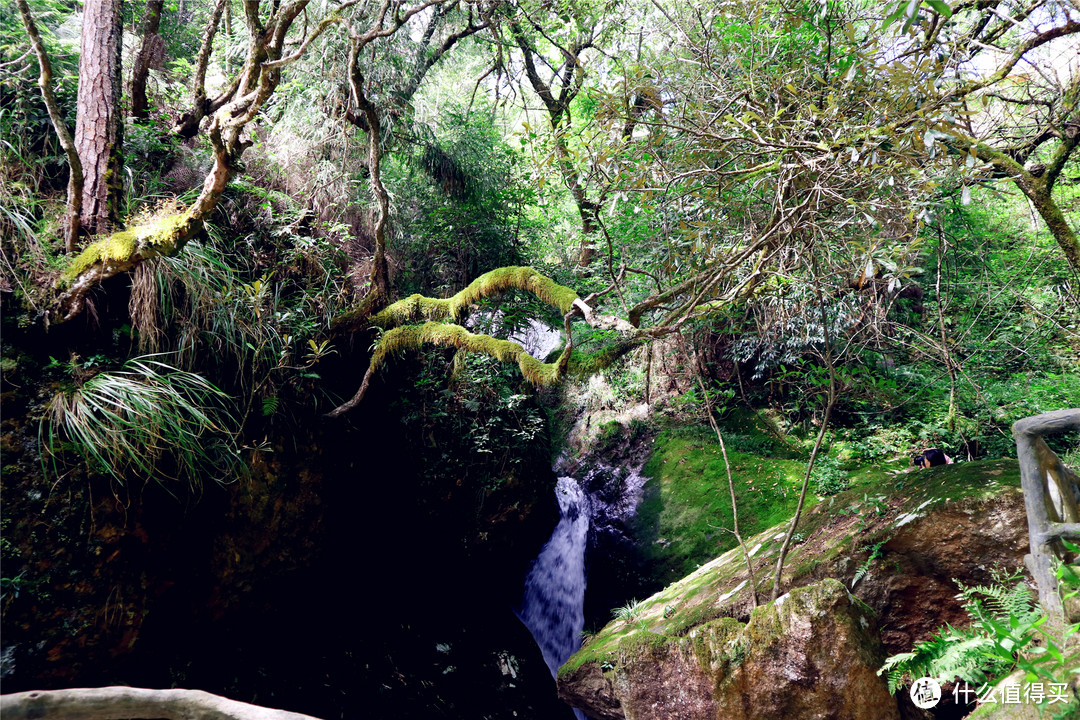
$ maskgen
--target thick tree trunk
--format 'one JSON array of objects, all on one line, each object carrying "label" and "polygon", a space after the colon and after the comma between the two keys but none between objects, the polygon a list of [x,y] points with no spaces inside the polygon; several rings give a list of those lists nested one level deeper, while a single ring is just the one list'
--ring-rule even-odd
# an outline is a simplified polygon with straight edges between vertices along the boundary
[{"label": "thick tree trunk", "polygon": [[164,718],[168,720],[313,720],[310,716],[243,703],[198,690],[178,689],[159,690],[125,687],[95,688],[24,692],[0,696],[0,710],[6,720],[30,720],[36,718],[52,718],[56,720],[120,720],[124,718]]},{"label": "thick tree trunk", "polygon": [[142,33],[142,42],[132,75],[131,98],[131,116],[140,119],[146,119],[148,115],[148,103],[146,93],[146,88],[150,69],[155,60],[160,57],[164,44],[159,32],[160,21],[164,0],[149,0]]},{"label": "thick tree trunk", "polygon": [[83,167],[84,179],[82,199],[82,227],[91,234],[106,232],[118,223],[123,187],[121,90],[122,0],[86,0],[81,37],[75,144]]}]

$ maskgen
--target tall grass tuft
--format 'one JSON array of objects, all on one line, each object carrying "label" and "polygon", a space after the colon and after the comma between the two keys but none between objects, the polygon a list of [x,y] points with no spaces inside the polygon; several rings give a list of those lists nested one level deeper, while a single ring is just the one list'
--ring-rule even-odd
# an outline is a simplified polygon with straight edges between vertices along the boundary
[{"label": "tall grass tuft", "polygon": [[122,484],[136,479],[151,480],[164,484],[183,480],[197,490],[205,477],[225,484],[240,463],[232,431],[236,421],[224,406],[227,396],[199,375],[176,369],[151,355],[129,359],[120,370],[99,373],[72,391],[58,393],[49,403],[38,432],[44,455],[52,460],[54,472],[68,449],[81,456],[92,471],[110,475]]}]

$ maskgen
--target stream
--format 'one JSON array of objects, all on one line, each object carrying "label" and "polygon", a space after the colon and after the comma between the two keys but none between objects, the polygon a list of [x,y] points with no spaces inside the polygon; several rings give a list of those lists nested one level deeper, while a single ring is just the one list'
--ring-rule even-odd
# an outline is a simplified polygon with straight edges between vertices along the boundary
[{"label": "stream", "polygon": [[[584,626],[584,600],[586,583],[585,552],[589,526],[588,499],[574,478],[560,477],[557,484],[556,495],[560,509],[560,519],[550,539],[544,546],[526,576],[524,596],[518,615],[535,639],[554,679],[559,668],[580,646]],[[584,720],[585,715],[575,708],[574,713],[578,720]]]}]

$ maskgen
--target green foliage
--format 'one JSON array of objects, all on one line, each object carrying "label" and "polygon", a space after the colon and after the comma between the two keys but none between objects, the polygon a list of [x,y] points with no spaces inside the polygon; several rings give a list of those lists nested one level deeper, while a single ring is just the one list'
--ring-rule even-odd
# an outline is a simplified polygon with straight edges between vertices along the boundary
[{"label": "green foliage", "polygon": [[166,484],[182,479],[197,488],[206,476],[225,483],[234,478],[239,459],[233,436],[235,420],[225,407],[227,396],[199,375],[179,370],[153,355],[130,359],[118,370],[97,373],[71,390],[58,392],[49,402],[38,433],[45,454],[51,461],[55,473],[68,450],[82,457],[92,472],[106,474],[122,484],[140,478]]},{"label": "green foliage", "polygon": [[[37,84],[40,70],[36,56],[30,51],[30,45],[18,11],[11,2],[0,15],[0,56],[6,60],[0,79],[0,170],[3,181],[0,188],[6,186],[17,172],[34,192],[63,189],[67,177],[66,158],[57,139]],[[70,6],[60,0],[27,0],[48,53],[53,72],[53,89],[70,130],[74,128],[75,98],[77,89],[78,41],[58,39],[56,30],[70,17]],[[0,189],[0,201],[4,198],[12,188]]]},{"label": "green foliage", "polygon": [[[994,575],[994,583],[988,586],[966,587],[960,584],[961,592],[957,596],[971,620],[970,628],[958,629],[947,625],[928,640],[916,643],[914,650],[889,657],[877,674],[887,673],[890,692],[895,693],[901,686],[921,677],[932,677],[942,682],[951,682],[957,679],[979,686],[995,683],[1018,667],[1026,671],[1029,681],[1040,677],[1054,679],[1065,663],[1061,640],[1046,632],[1047,617],[1038,605],[1032,592],[1018,572],[1010,575],[999,573]],[[1074,625],[1065,637],[1077,631]]]},{"label": "green foliage", "polygon": [[[346,259],[340,249],[326,236],[335,230],[317,223],[305,224],[304,218],[287,203],[283,202],[276,220],[267,221],[256,214],[243,219],[243,226],[209,225],[206,239],[190,241],[179,255],[155,259],[135,274],[130,310],[135,337],[142,352],[175,352],[178,365],[186,369],[200,371],[243,399],[241,420],[259,416],[280,422],[291,419],[292,400],[319,401],[317,363],[338,352],[324,335],[332,317],[351,301],[347,279],[342,272]],[[264,190],[252,190],[243,182],[229,188],[230,200],[241,209],[250,209],[257,203],[273,203]],[[278,404],[269,414],[263,402],[276,397]],[[247,236],[235,237],[238,230],[247,230]]]},{"label": "green foliage", "polygon": [[403,256],[405,270],[398,283],[405,289],[445,296],[490,269],[521,263],[522,230],[529,232],[520,212],[530,195],[519,181],[518,155],[509,148],[489,112],[476,112],[466,115],[461,106],[441,107],[437,125],[415,128],[420,140],[411,154],[387,163],[387,183],[400,197],[403,211],[391,247]]},{"label": "green foliage", "polygon": [[820,456],[816,461],[811,477],[815,493],[822,496],[834,495],[847,489],[850,485],[849,474],[842,469],[838,459],[828,456]]},{"label": "green foliage", "polygon": [[866,560],[857,568],[850,585],[853,590],[860,580],[868,574],[876,560],[880,559],[882,555],[881,550],[882,546],[888,542],[888,537],[876,543],[872,546],[862,548],[862,550],[869,550],[869,554]]},{"label": "green foliage", "polygon": [[445,349],[426,347],[394,364],[398,370],[408,369],[410,380],[398,386],[391,406],[400,419],[421,476],[427,481],[449,478],[468,481],[485,490],[495,489],[513,475],[524,472],[531,462],[546,462],[547,419],[517,370],[486,356],[458,353],[448,354]]}]

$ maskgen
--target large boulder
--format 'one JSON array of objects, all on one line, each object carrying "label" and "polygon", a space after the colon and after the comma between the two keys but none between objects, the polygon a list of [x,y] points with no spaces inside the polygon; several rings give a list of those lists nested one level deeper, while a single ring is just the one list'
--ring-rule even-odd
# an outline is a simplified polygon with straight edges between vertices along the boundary
[{"label": "large boulder", "polygon": [[565,667],[559,678],[560,696],[598,720],[773,720],[780,717],[789,720],[888,720],[899,717],[896,702],[877,673],[883,657],[872,615],[836,580],[828,579],[812,585],[796,589],[771,604],[754,610],[747,624],[725,616],[692,628],[685,636],[668,636],[648,631],[645,617],[630,620],[638,626],[618,638],[604,653]]},{"label": "large boulder", "polygon": [[[769,633],[756,633],[763,620],[754,603],[744,557],[740,548],[732,548],[633,608],[632,618],[604,626],[560,671],[561,696],[599,720],[647,717],[690,718],[844,718],[845,688],[865,696],[864,688],[842,662],[830,666],[814,654],[831,650],[832,639],[818,640],[822,627],[800,625],[783,607],[806,590],[840,582],[875,619],[875,643],[880,640],[885,656],[906,651],[945,624],[964,625],[968,618],[957,595],[960,583],[969,586],[992,583],[995,569],[1019,568],[1027,548],[1026,517],[1016,461],[996,460],[935,468],[879,485],[873,493],[859,487],[820,503],[804,516],[785,565],[783,588],[794,588],[777,612],[793,628],[810,634],[805,649],[789,638],[779,645]],[[746,539],[746,547],[756,569],[757,598],[769,596],[773,570],[786,527],[780,525]],[[901,692],[896,698],[861,699],[870,718],[898,716],[908,720],[960,717],[950,694],[934,711],[920,711]],[[751,681],[751,666],[722,658],[768,658],[774,664]],[[775,687],[801,688],[794,699]],[[820,674],[828,667],[837,675],[826,678]]]}]

